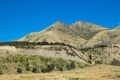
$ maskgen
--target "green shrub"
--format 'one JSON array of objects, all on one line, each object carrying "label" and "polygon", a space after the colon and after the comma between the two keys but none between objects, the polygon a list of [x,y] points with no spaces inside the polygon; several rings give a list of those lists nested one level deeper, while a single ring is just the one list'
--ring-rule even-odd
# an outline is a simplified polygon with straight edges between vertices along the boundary
[{"label": "green shrub", "polygon": [[102,60],[97,60],[96,59],[95,64],[102,64]]},{"label": "green shrub", "polygon": [[9,64],[5,64],[9,62],[11,64],[13,64],[13,66],[17,73],[23,73],[24,70],[24,73],[28,73],[27,71],[36,73],[41,71],[42,72],[50,72],[54,70],[55,71],[60,71],[69,70],[73,69],[77,67],[77,68],[81,68],[85,66],[84,65],[78,62],[70,61],[59,58],[49,58],[36,55],[28,55],[30,56],[26,55],[11,55],[11,54],[5,57],[1,58],[0,59],[0,63],[6,66],[3,68],[3,66],[1,67],[3,70],[4,72],[4,69],[8,69],[10,72],[9,68]]},{"label": "green shrub", "polygon": [[4,73],[3,72],[0,66],[0,75]]},{"label": "green shrub", "polygon": [[79,80],[79,78],[69,78],[69,80]]},{"label": "green shrub", "polygon": [[66,70],[70,70],[76,67],[75,66],[75,65],[73,60],[72,62],[68,63],[66,67],[68,69]]},{"label": "green shrub", "polygon": [[69,78],[69,80],[85,80],[87,79],[81,78]]},{"label": "green shrub", "polygon": [[31,70],[29,66],[26,66],[26,71],[31,71]]}]

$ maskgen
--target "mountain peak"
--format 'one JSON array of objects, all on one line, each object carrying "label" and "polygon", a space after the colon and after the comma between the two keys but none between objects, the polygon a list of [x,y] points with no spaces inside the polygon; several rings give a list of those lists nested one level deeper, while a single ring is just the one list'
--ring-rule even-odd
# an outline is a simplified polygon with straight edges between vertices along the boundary
[{"label": "mountain peak", "polygon": [[74,23],[69,26],[81,27],[85,28],[86,27],[89,25],[93,25],[95,24],[91,24],[87,22],[84,22],[79,20]]},{"label": "mountain peak", "polygon": [[75,25],[80,27],[81,26],[83,22],[82,21],[78,21],[74,23],[71,25]]},{"label": "mountain peak", "polygon": [[104,28],[100,26],[86,22],[80,21],[78,21],[74,23],[69,26],[69,28],[70,28],[75,32],[81,36],[83,38],[87,40],[88,40],[98,33],[99,32],[106,29],[107,28]]},{"label": "mountain peak", "polygon": [[85,28],[90,29],[88,28],[97,29],[95,28],[100,29],[108,29],[101,26],[94,24],[92,24],[87,22],[79,21],[78,21],[74,23],[69,26],[70,27],[74,27],[83,28],[87,29]]},{"label": "mountain peak", "polygon": [[58,29],[62,29],[66,28],[66,26],[63,22],[59,21],[56,22],[47,28],[47,30],[53,30],[56,29],[54,30]]},{"label": "mountain peak", "polygon": [[64,22],[59,21],[55,22],[52,26],[66,26],[66,24],[62,23]]}]

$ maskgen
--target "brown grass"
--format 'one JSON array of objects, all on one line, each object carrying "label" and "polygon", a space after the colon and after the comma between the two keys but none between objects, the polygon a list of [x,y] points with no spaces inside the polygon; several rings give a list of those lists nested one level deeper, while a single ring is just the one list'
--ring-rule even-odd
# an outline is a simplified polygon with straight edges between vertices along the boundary
[{"label": "brown grass", "polygon": [[20,74],[6,75],[2,75],[0,76],[0,80],[120,80],[120,68],[119,66],[103,65],[97,65],[95,66],[82,69],[77,69],[69,71],[59,72],[44,73],[34,74]]}]

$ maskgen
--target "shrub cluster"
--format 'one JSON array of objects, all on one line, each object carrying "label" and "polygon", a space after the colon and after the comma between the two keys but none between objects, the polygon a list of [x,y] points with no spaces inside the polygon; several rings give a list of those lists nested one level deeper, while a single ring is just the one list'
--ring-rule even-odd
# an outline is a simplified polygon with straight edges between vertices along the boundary
[{"label": "shrub cluster", "polygon": [[[82,67],[85,65],[81,66],[81,63],[80,63],[73,61],[68,60],[64,60],[60,58],[49,58],[43,57],[36,55],[28,55],[30,56],[26,55],[11,55],[4,57],[0,57],[0,67],[2,64],[2,66],[0,69],[0,74],[2,74],[6,69],[6,71],[10,71],[12,72],[9,68],[9,64],[15,64],[13,65],[12,66],[14,70],[13,71],[17,70],[16,71],[16,73],[37,73],[41,72],[44,73],[54,71],[60,71],[69,70],[73,69],[77,67]],[[1,69],[2,68],[2,71]]]},{"label": "shrub cluster", "polygon": [[76,48],[75,47],[68,44],[67,44],[60,42],[45,42],[47,41],[39,42],[34,42],[20,41],[13,41],[11,42],[1,42],[0,45],[1,46],[7,45],[12,46],[14,46],[18,48],[34,48],[34,46],[38,45],[42,45],[40,46],[45,45],[58,45],[67,46],[71,48],[78,49]]}]

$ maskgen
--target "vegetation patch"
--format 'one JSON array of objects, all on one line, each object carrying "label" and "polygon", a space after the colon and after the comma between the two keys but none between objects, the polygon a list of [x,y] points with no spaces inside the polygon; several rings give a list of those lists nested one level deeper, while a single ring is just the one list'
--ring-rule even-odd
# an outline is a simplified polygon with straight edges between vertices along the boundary
[{"label": "vegetation patch", "polygon": [[119,61],[115,59],[113,59],[113,62],[112,60],[111,65],[120,66],[120,61]]},{"label": "vegetation patch", "polygon": [[30,48],[34,49],[34,46],[39,45],[41,46],[46,45],[56,45],[67,46],[71,48],[77,49],[77,48],[71,45],[60,42],[45,42],[47,41],[39,42],[33,42],[19,41],[14,41],[10,42],[0,42],[0,46],[7,46],[5,45],[11,46],[15,46],[17,48],[24,48],[29,49]]},{"label": "vegetation patch", "polygon": [[86,66],[86,65],[81,63],[69,60],[64,60],[60,58],[49,58],[36,55],[10,55],[12,54],[9,55],[5,57],[0,57],[0,71],[1,75],[3,73],[10,73],[8,74],[13,73],[40,73],[40,72],[44,73],[54,71],[61,71],[70,70],[76,68],[82,68]]},{"label": "vegetation patch", "polygon": [[87,79],[81,78],[69,78],[69,80],[85,80]]}]

